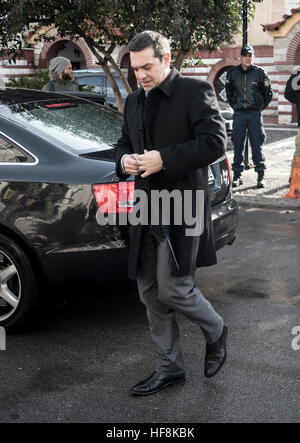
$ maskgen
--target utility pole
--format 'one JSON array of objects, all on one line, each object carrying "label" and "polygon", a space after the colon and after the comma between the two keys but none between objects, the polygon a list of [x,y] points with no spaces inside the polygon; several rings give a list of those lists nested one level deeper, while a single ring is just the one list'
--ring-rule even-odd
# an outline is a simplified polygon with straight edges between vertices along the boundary
[{"label": "utility pole", "polygon": [[247,45],[248,43],[248,0],[243,0],[243,46]]},{"label": "utility pole", "polygon": [[[244,46],[248,44],[248,0],[243,0],[243,41],[242,45]],[[248,133],[247,133],[245,149],[245,169],[250,169],[249,156],[249,140]]]}]

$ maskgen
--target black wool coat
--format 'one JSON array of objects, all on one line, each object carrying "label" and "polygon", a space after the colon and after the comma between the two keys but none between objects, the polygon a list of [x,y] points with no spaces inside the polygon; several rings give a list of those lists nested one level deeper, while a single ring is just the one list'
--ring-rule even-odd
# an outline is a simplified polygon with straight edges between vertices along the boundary
[{"label": "black wool coat", "polygon": [[[178,226],[172,225],[162,227],[163,235],[167,237],[173,254],[173,274],[178,276],[187,275],[193,272],[195,264],[192,260],[194,249],[198,248],[196,266],[208,266],[216,263],[216,257],[214,237],[211,216],[208,186],[208,166],[219,158],[224,155],[226,142],[226,131],[213,87],[207,82],[181,76],[177,70],[173,68],[169,76],[157,87],[150,91],[146,99],[144,90],[140,88],[128,96],[125,105],[123,130],[115,150],[116,172],[119,178],[124,179],[128,177],[121,169],[121,159],[124,154],[138,153],[143,154],[145,149],[154,149],[160,151],[163,162],[163,170],[144,179],[139,176],[135,176],[135,188],[147,191],[154,190],[178,190],[182,193],[186,190],[203,190],[205,198],[204,207],[204,232],[199,236],[186,236],[186,225]],[[129,243],[129,278],[135,279],[137,268],[142,226],[132,226],[130,230]]]},{"label": "black wool coat", "polygon": [[293,71],[287,82],[284,94],[285,98],[292,103],[296,104],[297,109],[298,121],[298,127],[300,127],[300,68],[296,67]]}]

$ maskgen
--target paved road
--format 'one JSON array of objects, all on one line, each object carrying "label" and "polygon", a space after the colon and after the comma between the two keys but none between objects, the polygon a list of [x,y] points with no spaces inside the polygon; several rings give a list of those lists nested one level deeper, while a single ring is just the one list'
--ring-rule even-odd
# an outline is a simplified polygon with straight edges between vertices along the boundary
[{"label": "paved road", "polygon": [[0,351],[0,422],[64,422],[141,423],[266,422],[300,422],[300,398],[299,375],[300,351],[292,350],[292,329],[300,324],[300,292],[299,275],[300,253],[300,212],[275,211],[251,208],[241,210],[238,236],[234,245],[219,252],[219,265],[197,271],[197,283],[229,324],[229,359],[222,372],[211,381],[203,377],[204,342],[197,328],[180,316],[180,321],[188,384],[166,389],[150,397],[132,398],[129,391],[130,386],[152,371],[155,361],[143,306],[138,301],[135,290],[117,290],[100,294],[84,294],[70,299],[49,311],[43,322],[26,334],[9,336],[7,342],[7,351]]}]

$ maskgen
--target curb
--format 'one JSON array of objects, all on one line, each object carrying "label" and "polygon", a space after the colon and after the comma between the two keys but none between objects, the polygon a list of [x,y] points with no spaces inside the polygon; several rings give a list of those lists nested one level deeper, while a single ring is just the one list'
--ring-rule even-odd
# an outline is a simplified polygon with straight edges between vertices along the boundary
[{"label": "curb", "polygon": [[278,209],[287,210],[300,211],[300,199],[287,199],[283,197],[267,196],[247,196],[234,194],[233,197],[239,204],[240,206],[244,206],[271,209]]}]

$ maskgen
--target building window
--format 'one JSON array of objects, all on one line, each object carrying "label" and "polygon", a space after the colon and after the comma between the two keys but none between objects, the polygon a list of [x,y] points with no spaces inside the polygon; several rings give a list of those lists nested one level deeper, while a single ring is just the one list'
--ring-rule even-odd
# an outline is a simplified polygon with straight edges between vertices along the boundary
[{"label": "building window", "polygon": [[285,3],[285,13],[290,15],[292,9],[295,9],[300,7],[300,1],[298,0],[286,0]]}]

